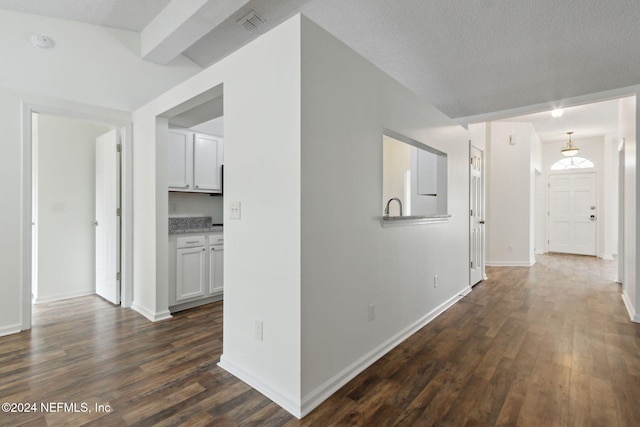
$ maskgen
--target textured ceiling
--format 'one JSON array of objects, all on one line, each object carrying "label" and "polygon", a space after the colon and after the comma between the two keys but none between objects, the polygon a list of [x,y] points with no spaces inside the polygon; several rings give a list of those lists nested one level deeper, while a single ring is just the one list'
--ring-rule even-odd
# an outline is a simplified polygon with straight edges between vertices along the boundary
[{"label": "textured ceiling", "polygon": [[566,142],[567,138],[566,132],[574,131],[573,139],[577,140],[589,137],[607,135],[618,136],[618,99],[571,107],[563,109],[563,115],[558,118],[552,117],[549,111],[530,114],[504,119],[498,121],[523,122],[532,123],[542,142],[556,142],[561,141]]},{"label": "textured ceiling", "polygon": [[[640,84],[640,62],[637,55],[640,42],[640,0],[472,0],[252,0],[183,53],[204,67],[209,65],[296,13],[301,12],[327,30],[420,96],[454,119],[545,103]],[[170,0],[0,0],[0,7],[34,13],[140,31]],[[252,8],[268,22],[261,29],[252,33],[243,32],[235,20]]]}]

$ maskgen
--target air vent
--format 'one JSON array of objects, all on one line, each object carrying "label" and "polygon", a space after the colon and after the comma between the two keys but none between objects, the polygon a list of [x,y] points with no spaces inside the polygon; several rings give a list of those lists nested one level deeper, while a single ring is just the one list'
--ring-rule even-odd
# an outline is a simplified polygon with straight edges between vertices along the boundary
[{"label": "air vent", "polygon": [[237,22],[243,26],[247,31],[254,31],[264,24],[265,21],[260,17],[257,14],[253,9],[249,13],[239,20]]}]

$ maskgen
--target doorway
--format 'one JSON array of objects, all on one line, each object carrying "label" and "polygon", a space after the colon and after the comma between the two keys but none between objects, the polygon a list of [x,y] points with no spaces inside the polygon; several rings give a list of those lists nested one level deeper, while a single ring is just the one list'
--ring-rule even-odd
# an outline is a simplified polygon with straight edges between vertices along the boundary
[{"label": "doorway", "polygon": [[484,211],[483,156],[483,152],[470,144],[470,240],[470,285],[472,286],[483,280],[484,272]]},{"label": "doorway", "polygon": [[95,223],[96,219],[96,173],[99,169],[96,162],[96,138],[110,130],[107,126],[73,118],[49,114],[32,113],[33,164],[33,209],[32,213],[33,239],[33,276],[32,284],[33,302],[38,303],[66,299],[95,293],[96,253]]},{"label": "doorway", "polygon": [[[24,265],[22,287],[22,330],[31,329],[32,302],[45,302],[76,297],[95,293],[95,152],[96,136],[110,129],[117,129],[121,134],[123,204],[121,208],[122,218],[122,252],[123,260],[121,268],[122,286],[122,307],[131,306],[132,296],[130,261],[132,241],[131,224],[131,188],[130,155],[131,128],[128,116],[106,111],[104,116],[87,114],[83,112],[43,106],[25,105],[23,111],[24,134],[23,145],[24,160],[23,177],[23,214],[24,220],[23,237],[25,244],[23,248]],[[87,106],[86,111],[102,111]],[[79,139],[86,143],[79,146]]]},{"label": "doorway", "polygon": [[549,176],[549,190],[548,251],[553,252],[596,256],[597,228],[596,204],[597,200],[597,179],[596,172],[581,173],[553,174]]}]

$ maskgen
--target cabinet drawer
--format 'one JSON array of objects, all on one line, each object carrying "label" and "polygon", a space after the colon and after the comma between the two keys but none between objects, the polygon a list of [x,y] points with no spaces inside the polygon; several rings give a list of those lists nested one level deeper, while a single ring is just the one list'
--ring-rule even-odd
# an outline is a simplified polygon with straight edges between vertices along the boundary
[{"label": "cabinet drawer", "polygon": [[224,243],[224,236],[221,234],[215,234],[209,236],[209,245],[223,245]]},{"label": "cabinet drawer", "polygon": [[188,237],[181,237],[177,238],[177,248],[188,248],[201,246],[205,246],[205,236],[190,236]]}]

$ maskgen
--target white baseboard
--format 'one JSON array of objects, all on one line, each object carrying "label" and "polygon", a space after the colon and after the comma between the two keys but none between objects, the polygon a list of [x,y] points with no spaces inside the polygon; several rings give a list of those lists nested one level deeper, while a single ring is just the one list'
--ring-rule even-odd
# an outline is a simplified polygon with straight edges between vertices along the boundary
[{"label": "white baseboard", "polygon": [[615,259],[613,255],[614,254],[603,254],[601,258],[604,260],[613,260]]},{"label": "white baseboard", "polygon": [[635,309],[631,303],[627,294],[623,291],[621,296],[628,313],[631,321],[635,323],[640,323],[640,315],[638,315]]},{"label": "white baseboard", "polygon": [[434,309],[375,348],[350,365],[308,394],[302,398],[302,402],[300,414],[303,417],[309,413],[348,382],[366,369],[398,345],[452,306],[466,295],[471,292],[472,288],[468,285],[452,297]]},{"label": "white baseboard", "polygon": [[546,251],[537,249],[534,252],[534,254],[538,255],[542,255],[546,253]]},{"label": "white baseboard", "polygon": [[142,306],[133,301],[131,308],[145,317],[149,320],[153,322],[161,321],[168,319],[172,317],[171,313],[167,310],[157,313]]},{"label": "white baseboard", "polygon": [[255,389],[299,419],[303,417],[309,413],[348,382],[366,369],[380,358],[445,311],[473,290],[470,286],[466,286],[452,297],[368,353],[350,365],[305,396],[300,401],[284,394],[275,387],[246,371],[222,355],[218,366],[232,374]]},{"label": "white baseboard", "polygon": [[533,261],[525,262],[500,261],[488,261],[486,262],[486,266],[498,267],[530,267],[535,264],[535,258]]},{"label": "white baseboard", "polygon": [[230,373],[264,395],[268,398],[299,419],[305,415],[301,413],[300,401],[284,394],[276,387],[266,382],[238,366],[222,354],[218,366]]},{"label": "white baseboard", "polygon": [[33,301],[37,304],[41,303],[45,303],[63,300],[74,298],[87,296],[91,295],[95,295],[95,291],[94,289],[88,290],[73,292],[68,293],[42,297],[38,297]]},{"label": "white baseboard", "polygon": [[9,325],[1,327],[0,328],[0,337],[3,336],[19,333],[22,331],[22,326],[19,322],[18,324]]}]

